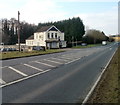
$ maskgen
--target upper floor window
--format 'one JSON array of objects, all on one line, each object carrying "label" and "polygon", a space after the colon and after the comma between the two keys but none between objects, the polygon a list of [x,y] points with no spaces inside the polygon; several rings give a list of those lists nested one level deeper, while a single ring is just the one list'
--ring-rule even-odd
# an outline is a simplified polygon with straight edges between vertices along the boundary
[{"label": "upper floor window", "polygon": [[41,36],[39,36],[39,39],[41,39]]},{"label": "upper floor window", "polygon": [[48,33],[48,38],[50,38],[50,33]]},{"label": "upper floor window", "polygon": [[57,33],[55,33],[55,37],[57,40]]},{"label": "upper floor window", "polygon": [[53,33],[51,34],[51,38],[54,38]]}]

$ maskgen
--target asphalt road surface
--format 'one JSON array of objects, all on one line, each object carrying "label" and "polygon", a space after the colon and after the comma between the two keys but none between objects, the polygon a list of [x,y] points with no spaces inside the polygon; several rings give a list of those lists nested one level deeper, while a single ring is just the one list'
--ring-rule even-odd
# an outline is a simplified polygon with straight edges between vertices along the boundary
[{"label": "asphalt road surface", "polygon": [[113,43],[108,45],[91,48],[81,49],[72,49],[65,52],[52,54],[38,56],[22,58],[8,60],[4,60],[2,63],[2,67],[0,67],[2,71],[2,78],[0,78],[0,92],[2,89],[2,103],[73,103],[82,102],[85,98],[88,93],[100,74],[107,64],[118,47],[118,43]]}]

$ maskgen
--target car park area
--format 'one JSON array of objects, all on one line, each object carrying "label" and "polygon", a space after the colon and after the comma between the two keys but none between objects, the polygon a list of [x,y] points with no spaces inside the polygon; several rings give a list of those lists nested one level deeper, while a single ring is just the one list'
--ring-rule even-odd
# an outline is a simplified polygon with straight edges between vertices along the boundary
[{"label": "car park area", "polygon": [[[77,49],[73,51],[73,50],[61,53],[55,54],[45,55],[48,57],[44,57],[44,55],[39,58],[39,57],[38,55],[37,59],[31,59],[30,61],[28,57],[28,61],[19,63],[16,62],[16,63],[9,62],[9,65],[7,65],[3,63],[3,65],[4,66],[0,67],[2,70],[2,77],[0,82],[1,86],[1,87],[13,83],[17,81],[24,80],[26,78],[32,77],[32,76],[46,72],[51,70],[55,70],[53,69],[56,68],[60,66],[68,64],[78,60],[84,57],[88,56],[97,52],[101,50],[104,50],[105,49],[103,45],[103,48],[97,47],[99,48],[95,48],[89,49],[91,48],[86,49],[82,49],[82,50]],[[34,58],[33,56],[32,58]]]}]

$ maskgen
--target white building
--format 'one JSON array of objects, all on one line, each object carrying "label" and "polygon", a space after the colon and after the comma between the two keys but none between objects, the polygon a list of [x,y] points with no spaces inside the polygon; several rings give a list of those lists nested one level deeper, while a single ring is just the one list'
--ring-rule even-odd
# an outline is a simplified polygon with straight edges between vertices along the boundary
[{"label": "white building", "polygon": [[55,48],[66,47],[66,41],[64,41],[64,33],[63,33],[53,25],[54,26],[47,26],[41,27],[38,31],[33,34],[35,35],[33,35],[26,40],[26,45],[29,46],[40,46],[48,48]]}]

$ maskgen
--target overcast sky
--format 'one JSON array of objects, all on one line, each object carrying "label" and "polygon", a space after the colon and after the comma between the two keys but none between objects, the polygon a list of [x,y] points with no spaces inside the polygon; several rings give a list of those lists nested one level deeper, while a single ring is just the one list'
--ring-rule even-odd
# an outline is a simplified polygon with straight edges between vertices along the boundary
[{"label": "overcast sky", "polygon": [[67,19],[74,17],[78,17],[78,16],[82,19],[84,24],[87,29],[95,29],[103,31],[108,35],[113,34],[117,34],[118,32],[118,1],[120,0],[0,0],[0,19],[5,18],[9,19],[13,17],[17,19],[17,12],[19,9],[20,13],[20,17],[21,21],[25,20],[26,22],[31,23],[37,24],[41,22],[51,22]]}]

